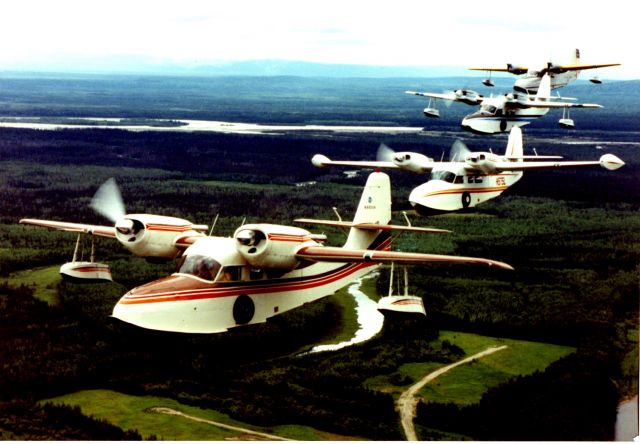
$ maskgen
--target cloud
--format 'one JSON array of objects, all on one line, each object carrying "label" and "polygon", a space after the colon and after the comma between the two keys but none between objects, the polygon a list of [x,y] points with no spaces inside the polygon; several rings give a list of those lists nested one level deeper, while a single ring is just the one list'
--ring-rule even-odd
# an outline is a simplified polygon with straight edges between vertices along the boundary
[{"label": "cloud", "polygon": [[514,7],[513,1],[495,0],[490,3],[474,1],[429,2],[414,0],[379,1],[333,0],[312,3],[288,0],[255,1],[251,0],[217,1],[185,0],[178,2],[162,0],[114,0],[102,3],[73,0],[18,0],[3,3],[3,12],[0,16],[0,39],[6,43],[0,55],[0,68],[39,63],[54,59],[126,55],[185,63],[226,60],[277,59],[376,65],[452,65],[503,64],[509,61],[541,63],[550,59],[565,61],[576,46],[581,49],[586,62],[622,62],[625,66],[620,71],[640,73],[640,63],[635,56],[635,14],[629,13],[628,4],[620,0],[610,0],[596,9],[581,3],[543,0]]}]

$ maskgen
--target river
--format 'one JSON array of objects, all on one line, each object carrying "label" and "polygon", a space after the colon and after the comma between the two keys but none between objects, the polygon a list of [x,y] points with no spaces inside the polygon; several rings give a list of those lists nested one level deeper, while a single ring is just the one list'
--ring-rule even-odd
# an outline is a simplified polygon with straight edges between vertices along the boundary
[{"label": "river", "polygon": [[617,418],[615,428],[615,441],[634,441],[638,442],[639,428],[639,412],[638,405],[639,399],[637,395],[633,399],[621,403],[618,407]]},{"label": "river", "polygon": [[384,317],[377,309],[377,303],[368,297],[360,288],[363,279],[373,279],[378,276],[375,274],[354,281],[348,288],[348,292],[353,296],[356,302],[356,311],[359,328],[350,340],[334,344],[324,344],[313,347],[309,353],[313,353],[327,351],[333,351],[359,343],[363,342],[375,336],[383,328]]}]

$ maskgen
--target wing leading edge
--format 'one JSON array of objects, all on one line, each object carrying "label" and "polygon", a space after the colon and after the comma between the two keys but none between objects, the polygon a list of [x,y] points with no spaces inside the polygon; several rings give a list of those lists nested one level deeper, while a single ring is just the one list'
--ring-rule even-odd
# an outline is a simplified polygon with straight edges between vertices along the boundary
[{"label": "wing leading edge", "polygon": [[418,253],[414,253],[391,251],[365,250],[358,250],[346,249],[339,247],[312,247],[304,247],[297,252],[296,256],[302,259],[324,262],[364,262],[387,263],[400,263],[411,264],[434,263],[472,264],[498,268],[508,270],[513,270],[513,267],[508,264],[498,261],[481,258]]},{"label": "wing leading edge", "polygon": [[399,225],[364,223],[356,223],[348,221],[320,220],[301,218],[293,221],[306,224],[314,224],[346,228],[357,228],[365,230],[399,231],[434,233],[451,233],[450,230]]},{"label": "wing leading edge", "polygon": [[92,234],[104,237],[115,238],[116,236],[116,231],[115,227],[85,224],[56,221],[34,219],[21,219],[18,223],[23,224],[32,225],[66,231],[83,233]]},{"label": "wing leading edge", "polygon": [[539,161],[525,162],[499,162],[494,165],[495,169],[501,171],[518,171],[533,170],[556,169],[595,166],[599,165],[608,170],[615,170],[625,165],[625,162],[618,157],[612,154],[605,154],[596,161],[556,161],[558,162],[549,161],[537,162]]}]

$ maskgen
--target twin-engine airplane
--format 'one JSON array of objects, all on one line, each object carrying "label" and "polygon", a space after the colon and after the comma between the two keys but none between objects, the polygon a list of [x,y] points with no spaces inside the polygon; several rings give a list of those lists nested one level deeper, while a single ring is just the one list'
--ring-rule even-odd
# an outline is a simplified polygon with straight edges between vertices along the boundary
[{"label": "twin-engine airplane", "polygon": [[[531,94],[536,92],[539,88],[542,77],[547,73],[551,78],[551,90],[556,89],[567,85],[578,78],[580,71],[585,70],[616,66],[620,66],[620,63],[598,64],[592,64],[590,65],[580,64],[580,54],[579,49],[576,49],[571,63],[564,65],[559,65],[549,62],[542,69],[531,69],[524,66],[520,66],[507,63],[506,67],[490,68],[469,68],[469,70],[482,71],[488,72],[488,78],[481,82],[486,86],[494,86],[491,77],[491,72],[505,72],[517,75],[523,75],[514,83],[514,89],[517,91]],[[589,79],[592,83],[599,84],[603,82],[596,76]]]},{"label": "twin-engine airplane", "polygon": [[319,168],[333,165],[372,168],[386,168],[399,169],[417,173],[430,173],[429,181],[413,189],[409,197],[410,203],[419,214],[427,215],[466,209],[498,196],[522,178],[524,170],[535,170],[580,167],[599,165],[608,170],[615,170],[623,166],[624,162],[613,154],[605,154],[597,161],[557,161],[561,156],[528,156],[523,154],[522,130],[515,126],[510,132],[505,154],[501,156],[490,152],[471,152],[459,139],[453,144],[449,162],[436,161],[422,154],[413,152],[394,152],[383,145],[378,151],[378,161],[334,161],[323,155],[317,153],[312,159],[312,163]]},{"label": "twin-engine airplane", "polygon": [[170,276],[133,289],[124,295],[113,308],[113,317],[143,328],[166,331],[194,333],[219,333],[235,327],[265,322],[269,318],[331,294],[358,278],[370,273],[384,263],[417,264],[433,262],[477,264],[503,269],[513,269],[506,263],[479,258],[391,251],[391,231],[431,232],[439,233],[448,231],[421,227],[391,225],[391,194],[389,176],[376,171],[369,176],[352,222],[302,219],[297,222],[349,228],[347,242],[341,247],[324,246],[326,236],[313,234],[302,228],[261,223],[241,225],[232,237],[207,236],[203,232],[206,228],[181,219],[145,214],[125,214],[117,198],[97,199],[93,206],[116,222],[114,227],[28,219],[22,219],[21,223],[114,238],[121,242],[132,254],[152,259],[171,259],[181,256],[177,272]]},{"label": "twin-engine airplane", "polygon": [[426,117],[439,117],[439,111],[431,102],[439,99],[464,103],[468,105],[481,105],[479,110],[464,117],[461,123],[463,129],[480,134],[489,134],[505,132],[512,128],[526,125],[548,113],[549,109],[563,109],[564,113],[559,122],[561,126],[571,128],[575,126],[573,120],[567,115],[570,108],[601,108],[601,105],[596,104],[559,101],[564,98],[551,96],[550,78],[549,74],[545,74],[540,81],[540,86],[535,96],[524,93],[509,93],[499,96],[486,97],[469,90],[459,90],[444,94],[424,92],[406,91],[407,94],[428,97],[429,101],[428,107],[423,110]]}]

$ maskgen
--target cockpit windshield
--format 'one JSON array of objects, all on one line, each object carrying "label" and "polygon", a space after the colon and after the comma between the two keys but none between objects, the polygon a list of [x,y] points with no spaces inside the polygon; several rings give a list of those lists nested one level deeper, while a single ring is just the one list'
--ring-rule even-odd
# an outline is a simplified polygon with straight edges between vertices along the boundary
[{"label": "cockpit windshield", "polygon": [[483,112],[490,115],[495,115],[497,111],[497,107],[493,105],[484,105],[482,106],[481,107],[481,112]]},{"label": "cockpit windshield", "polygon": [[450,183],[454,183],[456,176],[453,172],[447,171],[432,171],[431,175],[430,176],[430,180],[441,180]]},{"label": "cockpit windshield", "polygon": [[220,270],[221,264],[211,257],[200,255],[189,255],[184,256],[178,267],[178,273],[189,274],[205,280],[212,281],[214,280]]}]

